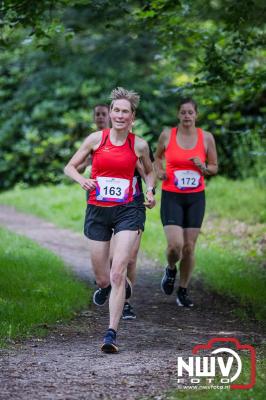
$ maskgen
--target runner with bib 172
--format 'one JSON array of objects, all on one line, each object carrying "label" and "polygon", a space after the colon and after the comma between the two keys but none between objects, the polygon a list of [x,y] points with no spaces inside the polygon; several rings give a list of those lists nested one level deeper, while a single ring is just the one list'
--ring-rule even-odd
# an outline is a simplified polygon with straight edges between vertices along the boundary
[{"label": "runner with bib 172", "polygon": [[[205,188],[204,177],[217,174],[218,168],[216,147],[213,135],[195,126],[197,115],[197,103],[191,99],[185,99],[180,102],[178,110],[179,126],[171,129],[166,129],[161,133],[155,157],[155,166],[158,178],[163,181],[162,186],[161,209],[161,218],[167,241],[167,264],[161,283],[161,289],[167,296],[173,293],[177,269],[175,264],[179,261],[180,278],[176,301],[179,306],[192,307],[193,303],[188,296],[187,288],[190,281],[195,262],[194,257],[195,244],[199,234],[205,211]],[[163,156],[165,158],[166,168],[163,164]]]}]

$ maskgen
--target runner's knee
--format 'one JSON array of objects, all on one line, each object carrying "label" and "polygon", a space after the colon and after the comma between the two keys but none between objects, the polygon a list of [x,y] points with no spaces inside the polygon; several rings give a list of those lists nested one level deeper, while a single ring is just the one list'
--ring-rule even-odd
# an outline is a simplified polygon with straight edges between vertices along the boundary
[{"label": "runner's knee", "polygon": [[183,247],[183,251],[182,252],[184,257],[187,256],[192,256],[194,255],[195,243],[192,241],[188,241],[190,242],[186,242]]},{"label": "runner's knee", "polygon": [[167,252],[169,256],[173,256],[179,259],[181,258],[182,250],[182,245],[179,243],[170,243],[167,248]]},{"label": "runner's knee", "polygon": [[109,286],[110,282],[109,278],[101,276],[97,276],[97,275],[95,276],[98,287],[103,288],[107,288],[105,287]]},{"label": "runner's knee", "polygon": [[111,277],[110,275],[111,285],[114,286],[118,286],[122,285],[125,280],[125,273],[117,271],[112,271],[111,269]]}]

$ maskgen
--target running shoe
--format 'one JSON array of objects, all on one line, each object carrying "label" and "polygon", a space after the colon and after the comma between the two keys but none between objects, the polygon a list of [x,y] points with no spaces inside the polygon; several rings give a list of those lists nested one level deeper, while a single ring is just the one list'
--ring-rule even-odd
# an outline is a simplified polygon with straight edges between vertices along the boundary
[{"label": "running shoe", "polygon": [[111,285],[107,286],[109,287],[103,288],[99,288],[94,292],[93,299],[93,303],[98,306],[103,306],[105,303],[111,290]]},{"label": "running shoe", "polygon": [[125,302],[122,314],[122,319],[125,320],[131,320],[136,319],[136,315],[133,310],[132,306],[127,302]]},{"label": "running shoe", "polygon": [[111,330],[107,330],[107,332],[103,340],[103,343],[101,347],[101,351],[105,353],[117,353],[118,351],[118,347],[116,343],[116,334],[115,332]]},{"label": "running shoe", "polygon": [[126,277],[126,288],[125,299],[127,300],[132,296],[133,290],[132,284],[128,277]]},{"label": "running shoe", "polygon": [[171,269],[167,266],[165,269],[165,272],[163,277],[161,281],[161,289],[163,293],[167,295],[171,295],[173,293],[175,280],[176,274],[176,269]]},{"label": "running shoe", "polygon": [[176,302],[178,306],[187,307],[193,307],[194,305],[193,303],[188,296],[187,290],[183,288],[179,288],[177,292],[177,295]]}]

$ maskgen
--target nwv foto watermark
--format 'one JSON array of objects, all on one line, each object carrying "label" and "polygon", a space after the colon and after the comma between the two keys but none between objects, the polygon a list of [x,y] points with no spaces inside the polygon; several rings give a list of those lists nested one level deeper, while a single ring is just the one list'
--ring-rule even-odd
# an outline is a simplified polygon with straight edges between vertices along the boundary
[{"label": "nwv foto watermark", "polygon": [[[250,345],[243,345],[235,338],[213,338],[208,343],[195,346],[192,350],[192,356],[186,358],[182,357],[177,357],[177,382],[180,384],[186,384],[188,388],[194,388],[188,385],[192,385],[196,388],[198,384],[211,384],[216,383],[227,385],[223,387],[227,389],[229,384],[230,389],[250,389],[255,385],[256,371],[256,355],[254,347]],[[241,374],[243,370],[243,363],[241,357],[248,352],[249,365],[245,364],[249,370],[249,375],[248,382],[241,381],[243,378]],[[212,350],[209,356],[200,355],[200,352],[209,351]],[[234,344],[234,349],[228,346]],[[218,343],[222,345],[217,347]],[[223,344],[227,343],[227,346]]]}]

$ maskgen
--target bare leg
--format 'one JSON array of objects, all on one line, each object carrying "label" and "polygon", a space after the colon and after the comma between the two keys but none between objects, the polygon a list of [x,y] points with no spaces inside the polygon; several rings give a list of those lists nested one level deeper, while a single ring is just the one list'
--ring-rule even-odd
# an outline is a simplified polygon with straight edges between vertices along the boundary
[{"label": "bare leg", "polygon": [[164,226],[164,229],[167,241],[166,258],[167,256],[168,265],[170,269],[175,269],[176,267],[176,263],[181,259],[182,255],[182,250],[184,242],[183,233],[183,228],[179,226],[171,225],[166,225],[168,226]]},{"label": "bare leg", "polygon": [[140,231],[136,239],[132,248],[131,253],[130,259],[128,263],[127,270],[127,276],[130,280],[133,285],[134,285],[136,278],[136,268],[138,252],[139,251],[142,233],[142,231]]},{"label": "bare leg", "polygon": [[110,272],[109,255],[110,241],[101,241],[89,240],[89,247],[92,265],[98,287],[103,288],[107,287],[110,283]]},{"label": "bare leg", "polygon": [[[131,253],[130,259],[128,263],[127,272],[127,276],[133,285],[135,283],[136,277],[136,268],[138,252],[139,251],[142,233],[142,231],[140,231],[140,232],[137,236],[136,240],[132,248]],[[110,257],[110,266],[112,263],[113,255],[114,241],[114,237],[113,235],[110,244],[109,259]]]},{"label": "bare leg", "polygon": [[114,236],[113,234],[110,242],[109,257],[109,265],[111,268],[113,258],[114,250]]},{"label": "bare leg", "polygon": [[194,254],[195,246],[200,230],[199,228],[187,228],[185,229],[184,230],[184,242],[182,254],[182,258],[180,264],[180,281],[179,285],[184,288],[188,288],[187,287],[191,278],[192,273],[195,263],[195,259]]},{"label": "bare leg", "polygon": [[[134,244],[131,252],[131,256],[127,267],[127,278],[131,281],[132,287],[135,283],[136,279],[136,277],[137,257],[140,246],[142,231],[139,231],[139,233]],[[130,304],[131,302],[131,298],[126,300],[125,305],[123,312],[122,318],[125,320],[131,320],[136,318],[136,316]]]},{"label": "bare leg", "polygon": [[117,233],[114,237],[113,257],[110,277],[112,288],[109,299],[110,323],[109,328],[116,330],[117,329],[122,312],[124,304],[125,298],[125,280],[127,272],[127,267],[131,253],[131,249],[135,242],[137,237],[137,231],[122,231]]}]

